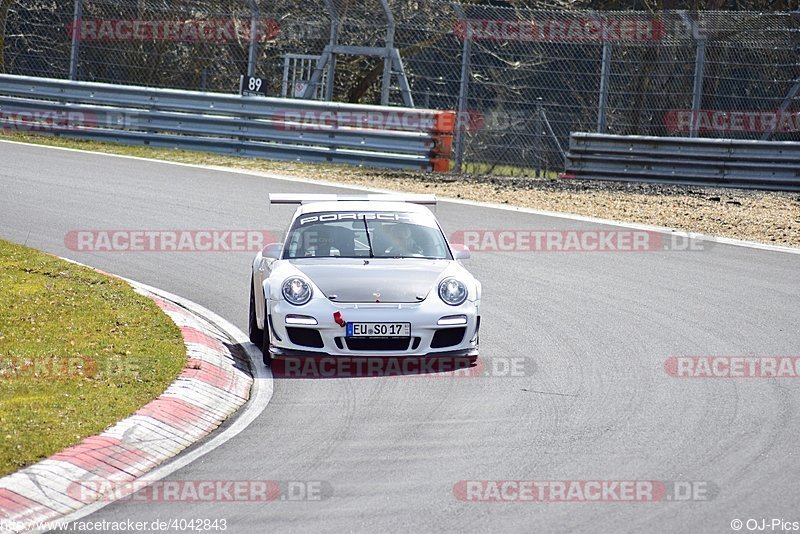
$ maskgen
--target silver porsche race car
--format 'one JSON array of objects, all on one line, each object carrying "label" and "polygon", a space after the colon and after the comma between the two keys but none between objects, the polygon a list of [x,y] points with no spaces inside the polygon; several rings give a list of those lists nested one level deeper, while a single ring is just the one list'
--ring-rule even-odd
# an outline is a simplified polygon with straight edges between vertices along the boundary
[{"label": "silver porsche race car", "polygon": [[468,248],[448,242],[433,213],[426,207],[437,204],[433,195],[361,195],[355,196],[270,194],[270,204],[298,204],[284,243],[267,245],[253,260],[250,292],[249,335],[251,341],[262,348],[265,365],[278,356],[447,356],[477,358],[480,321],[481,284],[458,262],[470,256]]}]

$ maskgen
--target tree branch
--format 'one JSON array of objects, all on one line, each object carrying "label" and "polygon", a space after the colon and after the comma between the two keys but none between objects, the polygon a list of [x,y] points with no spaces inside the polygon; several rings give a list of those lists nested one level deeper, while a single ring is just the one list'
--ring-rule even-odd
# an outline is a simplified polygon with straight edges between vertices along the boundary
[{"label": "tree branch", "polygon": [[5,45],[6,21],[13,0],[0,0],[0,73],[6,73],[4,51]]}]

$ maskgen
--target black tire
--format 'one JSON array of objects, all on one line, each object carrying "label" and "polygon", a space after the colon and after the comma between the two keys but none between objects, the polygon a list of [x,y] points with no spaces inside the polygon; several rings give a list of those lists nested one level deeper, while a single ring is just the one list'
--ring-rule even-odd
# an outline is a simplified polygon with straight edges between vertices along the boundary
[{"label": "black tire", "polygon": [[263,362],[265,366],[271,366],[272,361],[272,357],[269,350],[270,346],[269,318],[268,310],[265,302],[265,309],[264,313],[265,321],[265,328],[263,332],[261,348],[263,357]]},{"label": "black tire", "polygon": [[250,341],[258,347],[261,348],[263,344],[264,333],[264,329],[259,329],[257,323],[255,307],[254,288],[254,280],[251,276],[250,291],[249,320],[249,325],[248,332]]}]

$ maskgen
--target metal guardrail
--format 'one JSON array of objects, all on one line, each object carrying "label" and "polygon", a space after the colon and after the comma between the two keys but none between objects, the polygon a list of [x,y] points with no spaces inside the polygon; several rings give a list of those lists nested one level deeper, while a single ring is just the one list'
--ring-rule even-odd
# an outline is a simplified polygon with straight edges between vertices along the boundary
[{"label": "metal guardrail", "polygon": [[609,135],[577,132],[571,133],[566,172],[582,179],[635,181],[791,191],[800,191],[800,142],[776,142],[724,139],[695,139],[663,137]]},{"label": "metal guardrail", "polygon": [[221,94],[4,75],[0,75],[0,127],[112,142],[300,162],[339,163],[362,166],[433,171],[449,171],[455,112]]}]

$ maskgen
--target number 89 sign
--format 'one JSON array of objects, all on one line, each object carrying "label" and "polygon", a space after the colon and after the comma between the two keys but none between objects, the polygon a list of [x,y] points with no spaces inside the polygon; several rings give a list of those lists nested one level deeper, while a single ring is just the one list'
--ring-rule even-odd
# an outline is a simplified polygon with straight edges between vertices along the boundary
[{"label": "number 89 sign", "polygon": [[256,77],[242,75],[240,78],[240,84],[239,91],[241,96],[266,96],[266,87],[263,79]]}]

